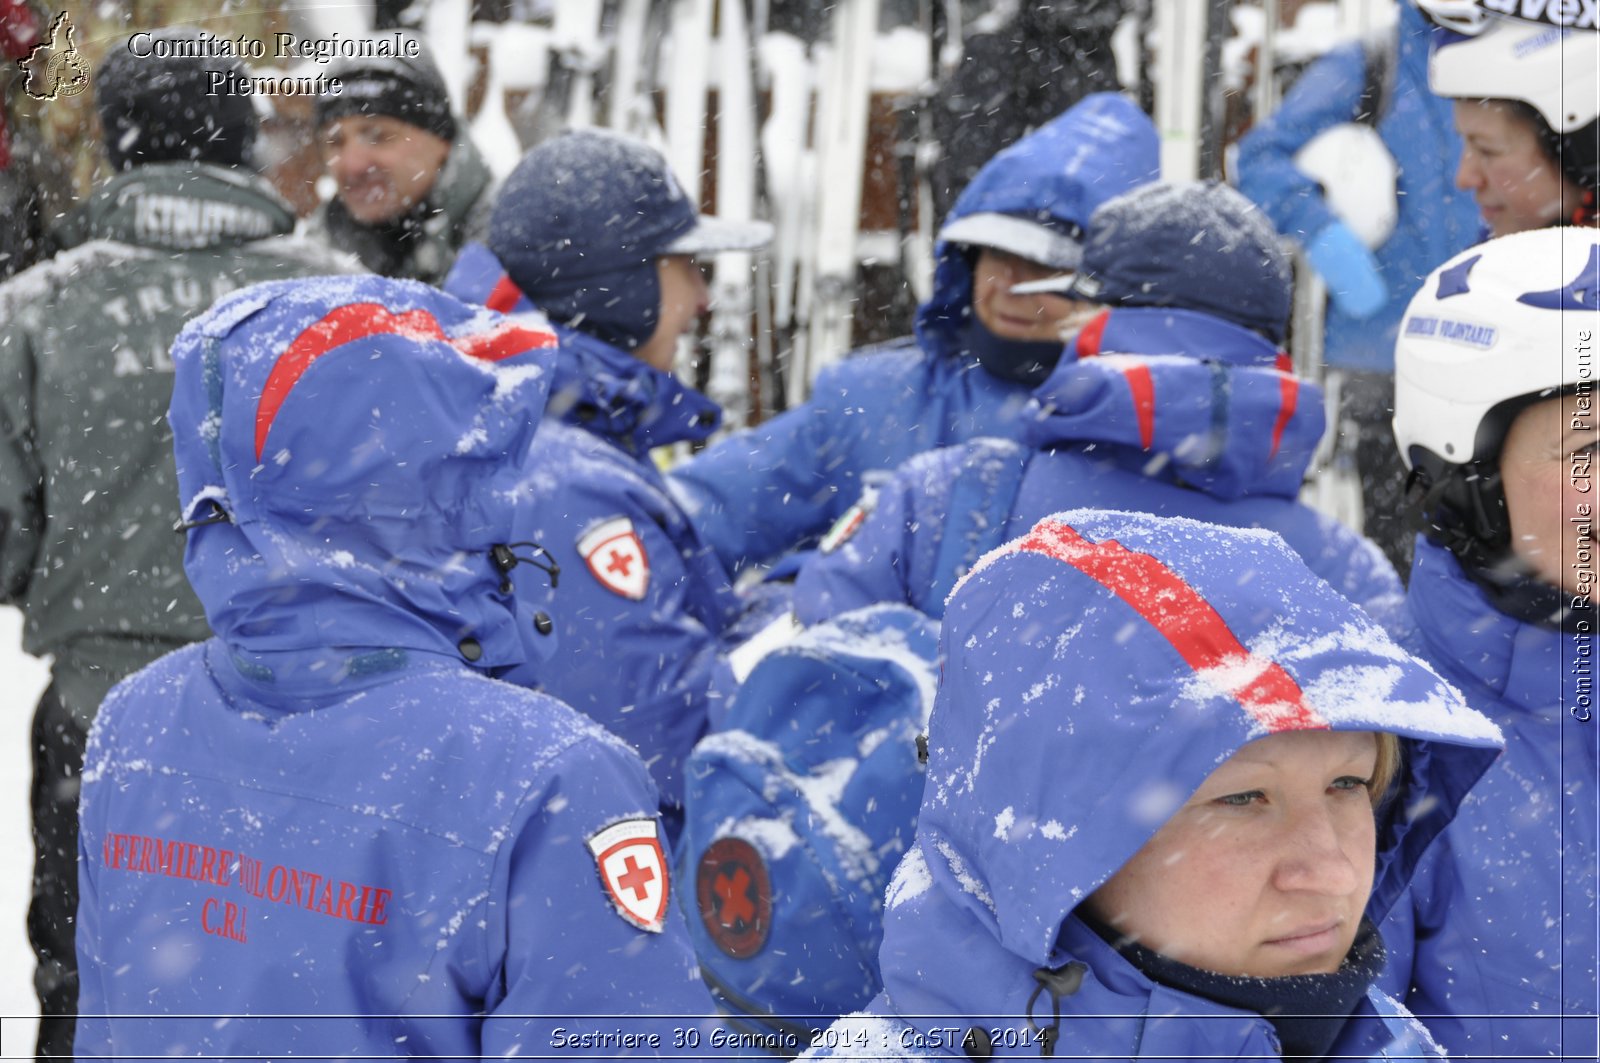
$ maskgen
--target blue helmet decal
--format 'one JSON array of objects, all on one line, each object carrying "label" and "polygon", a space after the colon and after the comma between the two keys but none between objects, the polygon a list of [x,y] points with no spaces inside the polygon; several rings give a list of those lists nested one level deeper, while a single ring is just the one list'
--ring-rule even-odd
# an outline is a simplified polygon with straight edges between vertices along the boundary
[{"label": "blue helmet decal", "polygon": [[1568,310],[1594,310],[1597,304],[1597,297],[1600,293],[1600,244],[1590,248],[1590,257],[1577,276],[1561,288],[1537,292],[1529,292],[1519,297],[1518,302],[1541,309]]},{"label": "blue helmet decal", "polygon": [[1464,260],[1458,264],[1441,272],[1439,276],[1436,297],[1440,300],[1469,292],[1468,278],[1472,269],[1483,256],[1478,254]]}]

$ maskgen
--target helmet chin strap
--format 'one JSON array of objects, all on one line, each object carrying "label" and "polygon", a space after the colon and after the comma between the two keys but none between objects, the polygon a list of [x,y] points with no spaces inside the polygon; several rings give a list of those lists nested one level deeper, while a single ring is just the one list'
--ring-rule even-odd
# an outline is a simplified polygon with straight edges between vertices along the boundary
[{"label": "helmet chin strap", "polygon": [[1408,493],[1421,514],[1424,533],[1430,541],[1452,552],[1466,575],[1485,592],[1488,601],[1499,611],[1520,621],[1555,630],[1575,632],[1581,617],[1594,630],[1594,606],[1584,611],[1573,607],[1574,596],[1536,576],[1526,561],[1511,549],[1511,526],[1497,460],[1451,464],[1435,460],[1415,465],[1408,482]]}]

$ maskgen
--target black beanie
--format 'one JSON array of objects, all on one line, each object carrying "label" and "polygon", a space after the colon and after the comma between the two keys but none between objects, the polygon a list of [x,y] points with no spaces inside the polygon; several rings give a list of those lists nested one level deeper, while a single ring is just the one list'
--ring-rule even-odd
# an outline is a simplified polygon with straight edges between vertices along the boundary
[{"label": "black beanie", "polygon": [[356,58],[334,61],[326,72],[329,82],[337,80],[341,88],[337,94],[327,93],[316,99],[315,120],[319,128],[338,118],[355,115],[391,117],[432,133],[447,141],[453,141],[456,134],[456,122],[451,112],[448,92],[439,70],[424,51],[415,58],[395,57]]},{"label": "black beanie", "polygon": [[[96,101],[106,155],[116,170],[162,161],[193,160],[231,166],[246,164],[260,123],[249,96],[223,91],[208,96],[211,72],[246,76],[246,67],[235,58],[182,57],[135,54],[125,41],[111,49],[94,77]],[[153,41],[182,42],[203,40],[201,34],[189,30],[163,29],[150,35]]]}]

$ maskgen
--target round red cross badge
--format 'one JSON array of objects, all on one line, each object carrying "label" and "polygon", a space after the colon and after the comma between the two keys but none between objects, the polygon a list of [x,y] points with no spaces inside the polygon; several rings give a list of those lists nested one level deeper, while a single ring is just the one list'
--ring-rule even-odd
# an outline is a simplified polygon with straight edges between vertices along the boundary
[{"label": "round red cross badge", "polygon": [[710,845],[700,859],[697,871],[696,892],[699,912],[710,937],[719,949],[735,959],[748,958],[760,952],[768,938],[771,926],[772,904],[769,877],[763,859],[752,845],[740,838],[724,837]]},{"label": "round red cross badge", "polygon": [[643,544],[629,518],[616,516],[584,533],[578,540],[577,549],[592,575],[610,591],[633,601],[643,600],[647,592],[650,578],[649,563]]},{"label": "round red cross badge", "polygon": [[657,933],[662,932],[669,902],[669,886],[667,864],[657,822],[654,818],[638,818],[619,821],[599,831],[586,841],[597,863],[601,880],[618,913],[627,921],[644,930]]}]

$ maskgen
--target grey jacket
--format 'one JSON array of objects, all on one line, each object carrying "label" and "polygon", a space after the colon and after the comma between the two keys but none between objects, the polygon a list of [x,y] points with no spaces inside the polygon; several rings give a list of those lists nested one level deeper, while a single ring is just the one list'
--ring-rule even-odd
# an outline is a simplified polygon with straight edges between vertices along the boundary
[{"label": "grey jacket", "polygon": [[264,180],[242,171],[196,163],[165,163],[132,169],[101,186],[82,207],[74,223],[88,240],[0,284],[0,603],[15,604],[25,613],[24,648],[36,655],[54,654],[54,675],[62,699],[86,725],[110,685],[171,648],[208,636],[207,623],[182,569],[183,538],[172,530],[179,506],[166,412],[173,382],[168,348],[185,322],[229,291],[266,279],[355,270],[354,260],[292,235],[295,216]]}]

